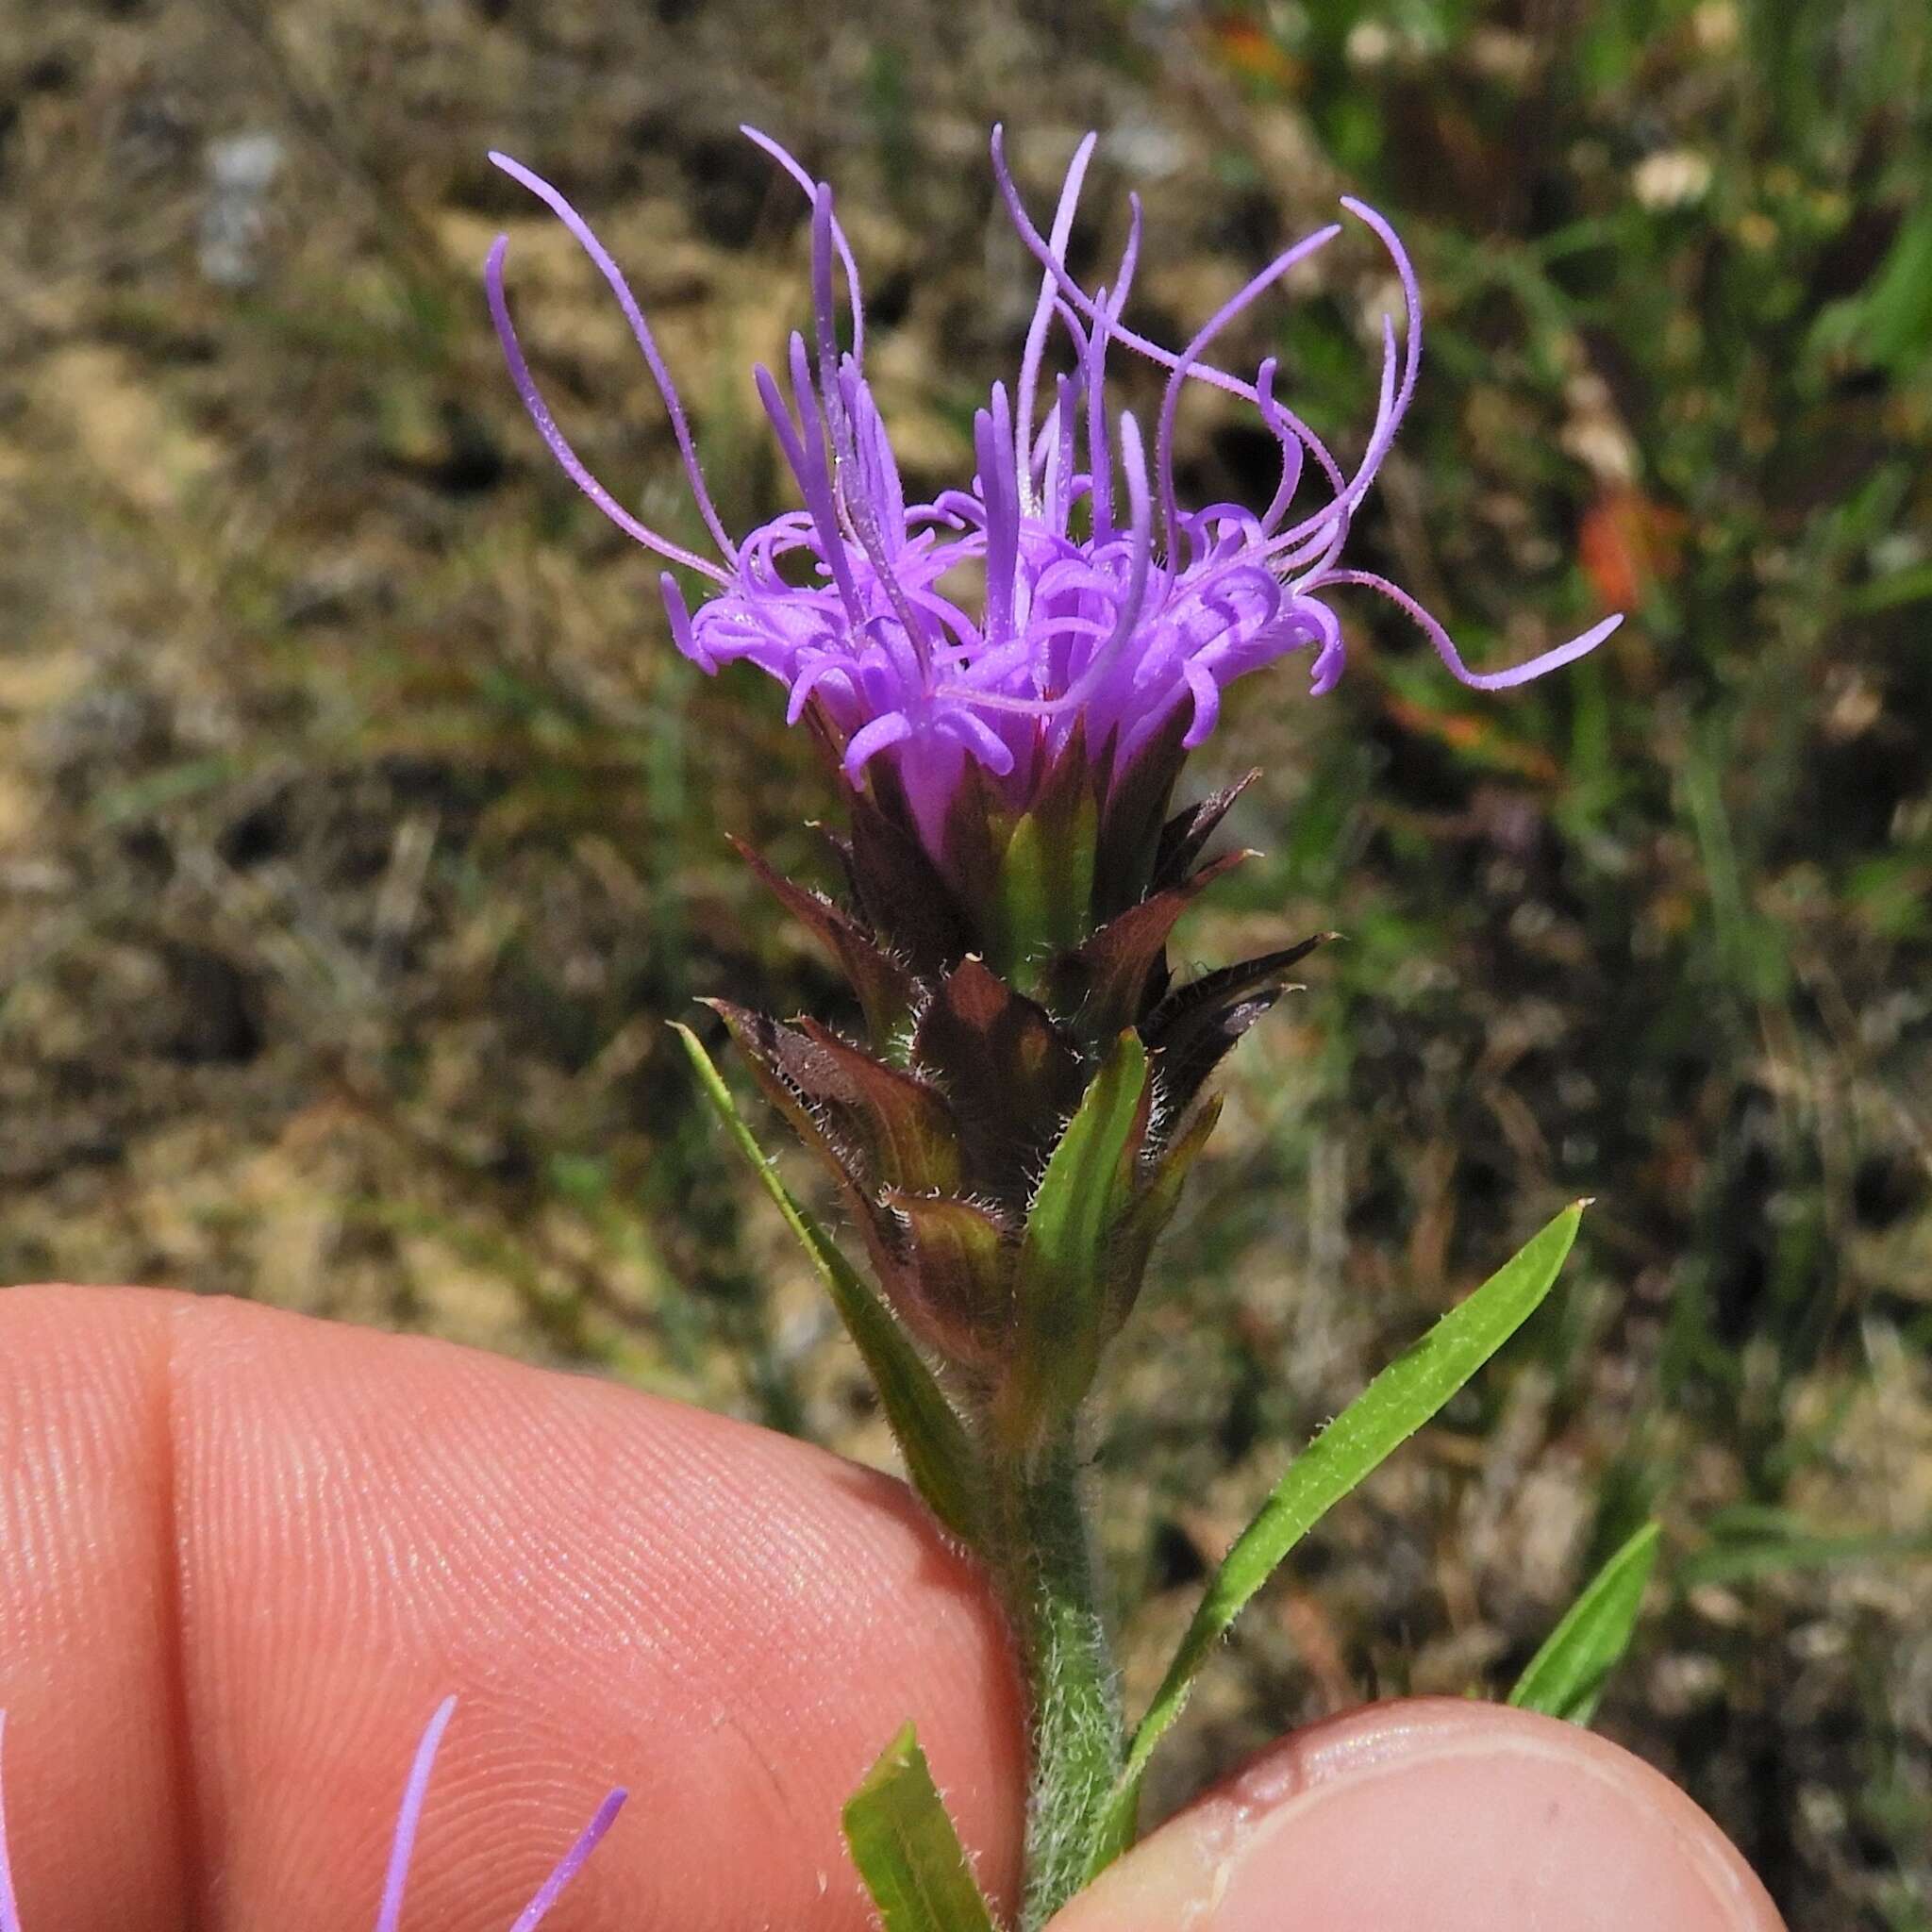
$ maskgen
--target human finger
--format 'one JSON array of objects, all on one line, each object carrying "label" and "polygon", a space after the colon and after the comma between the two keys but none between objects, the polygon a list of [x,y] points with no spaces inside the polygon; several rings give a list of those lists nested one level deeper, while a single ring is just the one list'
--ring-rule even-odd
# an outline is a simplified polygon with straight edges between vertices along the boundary
[{"label": "human finger", "polygon": [[1766,1891],[1714,1824],[1682,1790],[1630,1753],[1578,1726],[1495,1705],[1426,1698],[1374,1705],[1290,1738],[1137,1846],[1054,1920],[1056,1932],[1780,1932],[1782,1923]]},{"label": "human finger", "polygon": [[492,1932],[508,1924],[613,1783],[630,1787],[631,1805],[570,1894],[571,1932],[783,1925],[841,1932],[868,1919],[838,1835],[841,1802],[903,1721],[913,1718],[991,1888],[1004,1898],[1015,1880],[1022,1768],[1020,1707],[1000,1624],[976,1574],[898,1485],[800,1443],[677,1405],[422,1339],[387,1337],[246,1306],[138,1291],[44,1289],[0,1294],[0,1672],[13,1864],[25,1932],[212,1932],[268,1924],[293,1932],[371,1924],[403,1779],[423,1724],[448,1691],[461,1698],[429,1791],[403,1924]]}]

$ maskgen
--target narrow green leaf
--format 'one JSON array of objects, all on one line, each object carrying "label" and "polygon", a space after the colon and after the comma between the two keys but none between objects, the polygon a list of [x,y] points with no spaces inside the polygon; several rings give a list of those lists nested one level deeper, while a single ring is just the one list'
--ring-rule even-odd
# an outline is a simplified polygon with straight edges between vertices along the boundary
[{"label": "narrow green leaf", "polygon": [[1880,576],[1848,593],[1844,599],[1845,608],[1857,615],[1871,614],[1932,598],[1932,565],[1919,564]]},{"label": "narrow green leaf", "polygon": [[844,1807],[842,1821],[847,1845],[879,1913],[886,1932],[992,1932],[992,1919],[917,1741],[913,1724],[908,1724],[873,1767]]},{"label": "narrow green leaf", "polygon": [[1717,1541],[1686,1559],[1675,1571],[1674,1581],[1683,1590],[1706,1584],[1735,1585],[1786,1573],[1863,1562],[1923,1562],[1932,1557],[1932,1524],[1912,1532],[1874,1532],[1828,1535],[1793,1528],[1764,1537]]},{"label": "narrow green leaf", "polygon": [[1508,1697],[1508,1704],[1586,1725],[1591,1722],[1607,1679],[1630,1643],[1657,1556],[1660,1525],[1653,1521],[1642,1525],[1603,1565],[1524,1670]]},{"label": "narrow green leaf", "polygon": [[862,1279],[812,1215],[795,1199],[741,1117],[726,1086],[706,1049],[688,1026],[673,1022],[706,1096],[810,1257],[873,1378],[916,1488],[943,1524],[969,1542],[977,1543],[975,1457],[962,1424],[926,1364],[891,1311]]},{"label": "narrow green leaf", "polygon": [[1423,1340],[1380,1374],[1353,1404],[1321,1432],[1287,1472],[1217,1571],[1134,1739],[1094,1855],[1093,1870],[1109,1861],[1132,1839],[1140,1786],[1156,1745],[1179,1714],[1195,1675],[1245,1605],[1313,1524],[1373,1473],[1388,1456],[1433,1417],[1517,1329],[1546,1295],[1573,1244],[1585,1205],[1579,1201],[1557,1216],[1500,1270],[1441,1320]]},{"label": "narrow green leaf", "polygon": [[998,1399],[999,1424],[1010,1448],[1037,1439],[1041,1431],[1070,1413],[1091,1385],[1102,1347],[1111,1235],[1129,1197],[1134,1167],[1148,1118],[1148,1056],[1136,1033],[1122,1032],[1051,1156],[1026,1221],[1015,1279],[1016,1335],[1010,1373]]},{"label": "narrow green leaf", "polygon": [[1163,1150],[1152,1169],[1141,1181],[1138,1192],[1116,1228],[1107,1319],[1109,1332],[1117,1331],[1129,1314],[1155,1243],[1173,1216],[1188,1176],[1219,1121],[1223,1108],[1222,1097],[1216,1094],[1196,1109],[1192,1121]]}]

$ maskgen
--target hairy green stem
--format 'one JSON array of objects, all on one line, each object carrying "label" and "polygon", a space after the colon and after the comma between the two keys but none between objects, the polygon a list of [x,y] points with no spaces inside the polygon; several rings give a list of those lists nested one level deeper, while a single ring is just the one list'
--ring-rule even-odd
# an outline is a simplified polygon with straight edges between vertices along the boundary
[{"label": "hairy green stem", "polygon": [[1084,1505],[1075,1439],[1070,1426],[1023,1462],[994,1461],[991,1536],[988,1552],[1024,1663],[1029,1696],[1030,1782],[1025,1841],[1025,1888],[1021,1932],[1035,1932],[1086,1882],[1093,1845],[1123,1762],[1124,1740],[1117,1677],[1101,1607],[1099,1574]]}]

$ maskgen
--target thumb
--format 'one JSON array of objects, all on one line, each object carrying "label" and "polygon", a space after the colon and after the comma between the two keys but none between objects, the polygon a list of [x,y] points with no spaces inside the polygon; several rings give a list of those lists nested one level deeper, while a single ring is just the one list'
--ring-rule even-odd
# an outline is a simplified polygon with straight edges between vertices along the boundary
[{"label": "thumb", "polygon": [[1674,1785],[1628,1752],[1574,1725],[1499,1706],[1432,1699],[1376,1705],[1312,1727],[1284,1741],[1131,1851],[1052,1922],[1053,1932],[1781,1932],[1783,1923],[1764,1889],[1708,1817]]}]

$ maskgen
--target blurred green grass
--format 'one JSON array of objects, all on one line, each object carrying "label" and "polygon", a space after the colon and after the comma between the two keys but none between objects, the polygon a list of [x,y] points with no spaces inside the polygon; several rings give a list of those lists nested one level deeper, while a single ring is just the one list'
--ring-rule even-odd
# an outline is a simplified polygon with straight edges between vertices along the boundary
[{"label": "blurred green grass", "polygon": [[[1036,196],[1085,125],[1108,136],[1075,251],[1102,259],[1135,181],[1151,209],[1143,323],[1176,337],[1279,240],[1358,192],[1396,220],[1424,275],[1429,339],[1418,403],[1359,540],[1487,661],[1521,654],[1618,605],[1633,621],[1590,663],[1505,700],[1466,694],[1379,608],[1353,611],[1350,676],[1316,705],[1289,672],[1241,687],[1203,774],[1263,766],[1232,833],[1267,852],[1182,939],[1200,961],[1332,924],[1349,934],[1238,1058],[1224,1139],[1184,1211],[1102,1446],[1136,1672],[1158,1656],[1201,1567],[1295,1443],[1563,1198],[1598,1195],[1571,1283],[1498,1373],[1320,1535],[1222,1665],[1165,1797],[1287,1724],[1372,1690],[1505,1687],[1590,1569],[1649,1509],[1670,1525],[1666,1589],[1604,1719],[1713,1807],[1799,1924],[1926,1926],[1932,1831],[1932,287],[1926,18],[1904,2],[1232,8],[881,4],[862,26],[739,7],[248,5],[62,3],[0,24],[0,253],[23,266],[0,300],[0,1277],[145,1278],[442,1333],[611,1372],[875,1455],[881,1432],[802,1267],[718,1147],[663,1025],[701,992],[830,1012],[832,978],[728,858],[724,827],[807,869],[826,788],[755,679],[703,680],[668,649],[642,559],[548,470],[500,375],[474,280],[489,235],[510,228],[512,291],[547,387],[594,466],[667,525],[685,518],[656,404],[591,277],[481,160],[501,144],[561,179],[632,268],[691,399],[727,521],[778,501],[743,369],[774,351],[804,293],[799,208],[731,130],[744,117],[781,132],[839,182],[871,280],[879,387],[920,483],[962,467],[971,406],[1014,354],[1029,280],[992,208],[981,143],[1003,116]],[[1360,236],[1240,346],[1278,352],[1296,406],[1348,448],[1368,413],[1385,268]],[[210,273],[217,144],[264,132],[280,143],[232,278]],[[1265,450],[1208,403],[1183,419],[1189,486],[1252,495]]]}]

